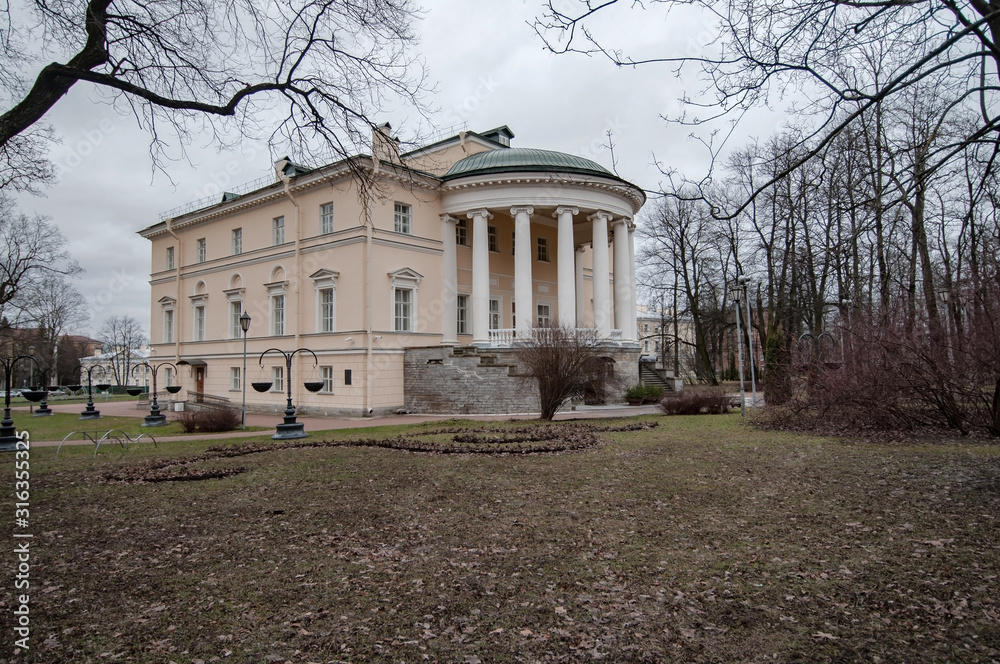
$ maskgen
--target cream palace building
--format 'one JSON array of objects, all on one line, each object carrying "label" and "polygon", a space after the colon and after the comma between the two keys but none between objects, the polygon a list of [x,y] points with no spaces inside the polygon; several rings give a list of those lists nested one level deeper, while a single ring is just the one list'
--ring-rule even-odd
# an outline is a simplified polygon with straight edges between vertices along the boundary
[{"label": "cream palace building", "polygon": [[[510,147],[513,135],[506,126],[480,133],[467,131],[401,155],[387,124],[374,130],[372,152],[311,170],[282,158],[271,181],[255,183],[246,193],[227,192],[164,215],[161,221],[139,233],[152,244],[151,362],[181,362],[180,371],[160,380],[180,382],[191,394],[211,394],[239,401],[244,381],[271,381],[270,392],[247,391],[248,409],[284,409],[285,359],[267,349],[314,351],[294,355],[291,394],[300,413],[379,414],[401,410],[452,412],[518,412],[530,407],[531,386],[519,378],[510,350],[516,339],[530,335],[533,327],[556,325],[585,329],[596,337],[622,382],[637,383],[639,346],[637,337],[633,218],[645,201],[644,192],[590,160],[558,152]],[[243,334],[238,319],[245,310],[252,317],[247,339],[247,371],[243,371]],[[312,394],[301,387],[304,380],[324,382],[321,391]]]}]

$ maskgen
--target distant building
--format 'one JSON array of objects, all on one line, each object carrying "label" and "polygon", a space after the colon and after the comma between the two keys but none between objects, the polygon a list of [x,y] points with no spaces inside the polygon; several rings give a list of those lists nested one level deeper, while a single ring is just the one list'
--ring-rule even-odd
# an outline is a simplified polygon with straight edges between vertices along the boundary
[{"label": "distant building", "polygon": [[[557,324],[591,330],[623,379],[637,381],[639,349],[635,316],[634,217],[645,201],[643,191],[590,160],[557,152],[509,147],[513,134],[506,126],[479,133],[465,131],[403,155],[386,124],[374,131],[372,152],[311,170],[285,158],[275,163],[275,178],[245,193],[229,192],[173,212],[140,233],[152,243],[152,355],[158,360],[188,363],[178,380],[189,390],[238,398],[245,380],[272,384],[269,393],[247,392],[248,403],[255,408],[283,409],[287,376],[284,358],[274,351],[257,360],[270,347],[288,352],[304,347],[316,352],[317,362],[305,351],[294,356],[292,386],[294,402],[305,411],[347,414],[387,413],[398,410],[452,412],[504,412],[524,409],[532,394],[516,387],[510,348],[537,327]],[[243,335],[238,319],[244,310],[253,318],[248,335],[248,376],[243,375]],[[304,380],[322,381],[324,388],[314,395],[301,387]]]}]

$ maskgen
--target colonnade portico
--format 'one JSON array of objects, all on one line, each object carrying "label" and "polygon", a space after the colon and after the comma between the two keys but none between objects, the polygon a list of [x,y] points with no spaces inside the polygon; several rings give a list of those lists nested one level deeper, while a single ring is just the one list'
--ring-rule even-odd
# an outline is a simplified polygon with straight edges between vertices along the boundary
[{"label": "colonnade portico", "polygon": [[[552,322],[568,327],[586,327],[587,313],[584,292],[584,246],[589,243],[593,250],[593,326],[599,339],[635,342],[634,227],[630,218],[599,209],[584,216],[592,233],[588,243],[585,236],[586,226],[573,223],[582,214],[579,206],[557,205],[550,215],[556,219],[556,246],[557,311]],[[471,219],[472,280],[469,304],[472,346],[489,346],[493,344],[490,333],[490,305],[491,295],[489,222],[495,216],[488,208],[474,208],[440,216],[442,224],[442,295],[443,305],[442,345],[458,345],[458,285],[456,226],[461,216]],[[533,270],[535,247],[530,239],[532,219],[537,214],[535,205],[512,205],[496,212],[509,214],[513,222],[514,246],[513,303],[516,307],[514,335],[528,337],[535,320],[535,284]],[[612,304],[611,276],[613,267],[609,263],[609,251],[613,252],[614,295]],[[584,229],[584,242],[577,241],[576,229]],[[538,212],[548,217],[549,211]]]}]

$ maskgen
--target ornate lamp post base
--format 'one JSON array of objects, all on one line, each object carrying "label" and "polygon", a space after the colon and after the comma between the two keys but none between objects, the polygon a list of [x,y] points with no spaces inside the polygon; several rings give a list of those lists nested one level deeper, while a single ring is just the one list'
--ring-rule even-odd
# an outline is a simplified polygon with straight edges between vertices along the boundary
[{"label": "ornate lamp post base", "polygon": [[82,420],[101,419],[102,417],[99,410],[95,409],[92,404],[88,404],[85,410],[81,412],[81,416],[77,419]]},{"label": "ornate lamp post base", "polygon": [[16,435],[16,429],[11,418],[9,409],[7,409],[3,420],[0,424],[0,452],[16,451],[16,445],[19,440]]},{"label": "ornate lamp post base", "polygon": [[140,425],[143,427],[150,427],[163,426],[167,424],[167,419],[165,415],[157,413],[156,416],[152,414],[145,416],[143,423]]},{"label": "ornate lamp post base", "polygon": [[[304,424],[296,422],[294,416],[290,418],[285,416],[285,422],[276,425],[276,433],[271,438],[277,440],[287,440],[307,437],[308,435],[304,430]],[[288,420],[292,420],[290,423]]]},{"label": "ornate lamp post base", "polygon": [[43,404],[43,405],[36,409],[34,413],[34,417],[51,416],[53,412],[47,405]]}]

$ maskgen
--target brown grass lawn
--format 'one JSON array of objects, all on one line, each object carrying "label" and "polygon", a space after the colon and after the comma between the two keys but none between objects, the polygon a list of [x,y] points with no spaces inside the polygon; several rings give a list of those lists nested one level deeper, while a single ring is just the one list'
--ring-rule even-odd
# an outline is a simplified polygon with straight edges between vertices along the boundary
[{"label": "brown grass lawn", "polygon": [[[225,457],[203,441],[108,449],[92,460],[90,448],[31,451],[31,652],[13,654],[13,631],[4,627],[0,662],[568,662],[995,662],[1000,660],[1000,446],[980,440],[943,440],[874,444],[759,431],[742,426],[738,416],[656,418],[657,429],[581,433],[610,423],[551,425],[508,423],[507,449],[557,449],[560,440],[602,442],[582,450],[525,454],[445,454],[361,446],[299,447]],[[395,446],[462,447],[442,428],[488,428],[471,445],[480,450],[505,437],[495,424],[465,422],[314,435],[311,439],[383,438]],[[14,554],[7,553],[2,607],[5,626],[12,616]],[[4,491],[3,532],[14,532],[12,492]],[[7,484],[13,484],[13,454],[2,460]],[[545,438],[539,446],[517,438]]]}]

